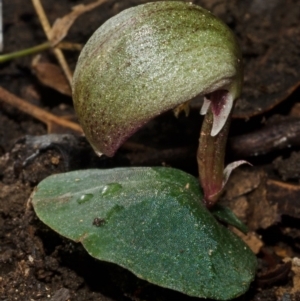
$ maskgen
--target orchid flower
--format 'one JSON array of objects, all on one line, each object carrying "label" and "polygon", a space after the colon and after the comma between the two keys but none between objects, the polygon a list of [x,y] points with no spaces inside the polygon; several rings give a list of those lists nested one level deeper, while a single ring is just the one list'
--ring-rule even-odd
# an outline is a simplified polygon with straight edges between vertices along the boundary
[{"label": "orchid flower", "polygon": [[75,109],[86,136],[96,153],[112,156],[123,142],[152,118],[170,109],[177,107],[198,95],[203,95],[205,99],[200,114],[205,114],[197,157],[199,166],[199,177],[204,193],[206,206],[213,206],[225,185],[224,170],[224,154],[231,113],[236,99],[240,96],[242,83],[242,64],[241,53],[234,35],[224,23],[206,10],[193,4],[175,1],[161,1],[138,6],[124,11],[104,23],[93,35],[82,50],[75,71],[73,83],[73,97]]}]

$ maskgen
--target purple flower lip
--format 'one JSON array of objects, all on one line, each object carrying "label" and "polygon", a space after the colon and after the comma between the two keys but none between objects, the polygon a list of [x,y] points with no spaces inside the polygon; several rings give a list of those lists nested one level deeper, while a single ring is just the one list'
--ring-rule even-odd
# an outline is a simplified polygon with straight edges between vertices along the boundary
[{"label": "purple flower lip", "polygon": [[211,131],[211,136],[216,136],[221,130],[224,126],[229,116],[233,106],[234,101],[232,95],[226,90],[217,90],[204,97],[204,102],[200,111],[200,115],[205,115],[208,111],[210,106],[213,114],[213,125]]}]

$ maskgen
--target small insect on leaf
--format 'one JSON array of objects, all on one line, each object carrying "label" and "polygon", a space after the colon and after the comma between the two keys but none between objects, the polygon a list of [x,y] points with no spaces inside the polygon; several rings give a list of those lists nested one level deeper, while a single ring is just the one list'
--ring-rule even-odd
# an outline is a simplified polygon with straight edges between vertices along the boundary
[{"label": "small insect on leaf", "polygon": [[95,225],[93,226],[99,227],[105,224],[105,219],[100,218],[96,217],[96,219],[95,217],[92,224]]}]

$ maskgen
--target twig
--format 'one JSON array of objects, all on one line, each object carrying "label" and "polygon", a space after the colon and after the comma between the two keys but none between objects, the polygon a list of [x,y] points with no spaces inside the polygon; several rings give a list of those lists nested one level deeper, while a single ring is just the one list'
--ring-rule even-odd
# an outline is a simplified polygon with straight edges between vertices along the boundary
[{"label": "twig", "polygon": [[238,156],[243,157],[257,156],[269,153],[275,150],[286,148],[293,146],[300,146],[300,119],[291,119],[285,120],[275,124],[271,124],[261,129],[251,133],[238,136],[231,138],[229,142],[230,149]]},{"label": "twig", "polygon": [[0,86],[0,99],[4,102],[15,107],[23,112],[28,114],[46,124],[49,131],[56,125],[66,128],[68,128],[77,133],[81,134],[83,133],[82,129],[79,125],[75,123],[56,116],[36,106],[31,104],[20,98],[11,93]]},{"label": "twig", "polygon": [[82,14],[94,9],[98,6],[101,5],[107,1],[108,0],[97,0],[93,2],[85,5],[84,4],[80,4],[73,7],[72,6],[72,11],[61,18],[56,19],[52,26],[50,35],[51,37],[51,41],[53,45],[54,46],[64,39],[66,36],[70,28],[79,16],[83,15]]},{"label": "twig", "polygon": [[[51,27],[47,17],[43,8],[41,4],[40,0],[32,0],[33,5],[38,15],[38,16],[43,28],[48,40],[51,42]],[[54,48],[54,53],[64,72],[67,78],[70,85],[71,87],[72,79],[72,73],[61,50],[57,48]]]},{"label": "twig", "polygon": [[81,51],[83,46],[82,44],[78,43],[68,42],[65,41],[61,42],[57,45],[60,49],[72,51]]}]

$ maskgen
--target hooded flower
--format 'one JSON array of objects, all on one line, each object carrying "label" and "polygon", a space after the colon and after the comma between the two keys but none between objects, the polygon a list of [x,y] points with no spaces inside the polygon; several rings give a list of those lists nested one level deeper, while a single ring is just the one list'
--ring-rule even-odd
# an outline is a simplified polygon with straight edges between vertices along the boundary
[{"label": "hooded flower", "polygon": [[73,94],[74,106],[83,129],[88,140],[98,154],[103,153],[108,156],[112,156],[123,142],[152,118],[166,111],[174,108],[198,95],[206,95],[201,113],[205,114],[211,106],[214,116],[214,124],[210,134],[214,136],[221,131],[230,113],[235,99],[239,97],[241,84],[241,54],[235,37],[229,28],[220,20],[207,11],[195,5],[178,1],[160,1],[137,6],[124,11],[107,21],[94,33],[81,52],[74,75],[73,84]]}]

